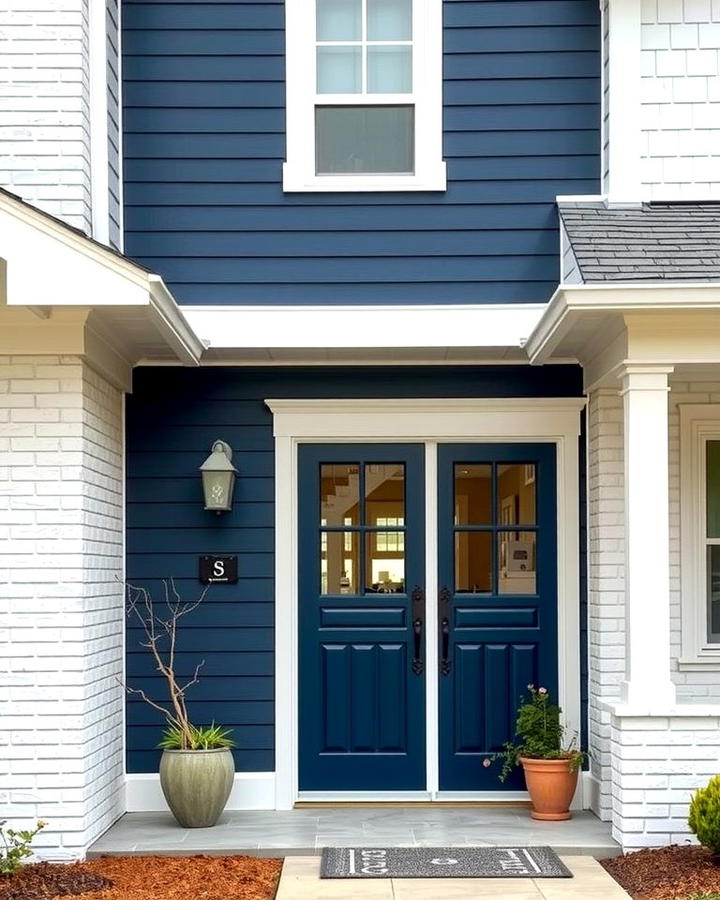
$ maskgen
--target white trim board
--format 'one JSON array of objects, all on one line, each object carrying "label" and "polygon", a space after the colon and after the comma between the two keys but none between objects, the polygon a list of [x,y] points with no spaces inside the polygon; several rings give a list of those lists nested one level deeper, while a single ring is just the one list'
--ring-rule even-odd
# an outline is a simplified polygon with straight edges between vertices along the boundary
[{"label": "white trim board", "polygon": [[[549,442],[557,447],[558,548],[558,658],[559,700],[569,732],[580,731],[579,575],[578,439],[581,409],[585,406],[585,398],[506,398],[462,399],[404,400],[308,400],[266,399],[274,418],[275,452],[276,706],[276,802],[279,809],[291,809],[298,798],[298,710],[297,681],[298,575],[297,468],[298,444],[312,442],[412,442],[426,445],[426,461],[432,465],[434,442]],[[428,497],[426,526],[435,533],[438,521],[428,521],[433,501]],[[428,730],[436,729],[427,741],[437,743],[437,720],[428,723]],[[428,771],[431,780],[438,766],[429,752]],[[428,608],[427,622],[436,619]],[[436,643],[428,634],[428,647]],[[425,587],[429,600],[431,581]],[[426,551],[434,547],[429,537]],[[434,568],[425,573],[434,579]],[[579,793],[575,803],[583,801]]]},{"label": "white trim board", "polygon": [[431,305],[379,305],[227,306],[183,306],[182,311],[196,335],[211,349],[359,349],[378,350],[384,348],[498,348],[519,350],[536,327],[545,309],[545,304]]},{"label": "white trim board", "polygon": [[[236,772],[233,788],[225,809],[232,810],[257,809],[269,810],[275,808],[275,772]],[[142,774],[127,774],[125,778],[126,812],[144,812],[167,811],[168,807],[163,795],[158,773],[144,773]]]}]

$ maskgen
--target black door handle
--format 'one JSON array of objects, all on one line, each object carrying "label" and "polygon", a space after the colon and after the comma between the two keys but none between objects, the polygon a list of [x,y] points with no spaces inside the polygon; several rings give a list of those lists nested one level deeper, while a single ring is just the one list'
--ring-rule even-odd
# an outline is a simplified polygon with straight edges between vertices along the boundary
[{"label": "black door handle", "polygon": [[441,626],[442,647],[441,668],[441,675],[448,675],[450,672],[451,666],[449,658],[449,621],[446,617],[442,619]]},{"label": "black door handle", "polygon": [[415,675],[421,675],[424,670],[424,662],[422,657],[422,653],[424,614],[424,591],[420,586],[416,586],[412,593],[413,617],[413,638],[414,650],[412,664],[412,670]]},{"label": "black door handle", "polygon": [[440,671],[441,675],[446,676],[450,674],[451,668],[451,662],[449,658],[449,621],[451,598],[451,591],[446,587],[442,587],[439,593],[440,632],[441,642],[441,648]]}]

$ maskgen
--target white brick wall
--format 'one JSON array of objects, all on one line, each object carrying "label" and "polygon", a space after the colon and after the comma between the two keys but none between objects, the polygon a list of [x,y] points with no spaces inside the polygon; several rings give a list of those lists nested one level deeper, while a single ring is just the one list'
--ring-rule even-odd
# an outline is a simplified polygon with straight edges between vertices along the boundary
[{"label": "white brick wall", "polygon": [[88,0],[8,0],[0,13],[0,184],[45,210],[90,234],[91,220],[90,155],[90,122],[88,68],[89,41]]},{"label": "white brick wall", "polygon": [[624,541],[623,406],[618,391],[596,390],[589,397],[587,418],[588,438],[588,538],[589,546],[588,587],[589,738],[591,754],[591,773],[599,784],[599,794],[596,799],[595,811],[603,820],[609,820],[612,809],[612,793],[610,738],[610,714],[601,707],[600,700],[618,698],[624,673],[625,636],[624,605]]},{"label": "white brick wall", "polygon": [[627,850],[696,840],[687,827],[688,804],[694,790],[706,784],[711,776],[717,774],[720,755],[720,718],[693,716],[689,712],[687,716],[633,718],[612,716],[611,735],[613,785],[613,837]]},{"label": "white brick wall", "polygon": [[[102,205],[109,219],[110,244],[120,246],[120,211],[118,9],[117,0],[107,0],[103,34],[91,33],[88,0],[8,0],[0,9],[0,184],[28,201],[89,234],[93,234],[91,125],[101,130],[100,140],[107,142],[108,198]],[[107,114],[101,122],[94,122],[90,86],[90,41],[94,42],[93,51],[107,55],[106,80]]]},{"label": "white brick wall", "polygon": [[642,181],[649,200],[667,200],[720,199],[720,6],[712,0],[642,0],[642,86],[641,91],[643,144]]},{"label": "white brick wall", "polygon": [[591,393],[588,406],[589,669],[591,773],[598,784],[593,808],[600,817],[613,822],[614,836],[627,848],[658,845],[687,838],[687,806],[691,792],[720,770],[720,733],[718,720],[693,713],[692,705],[720,703],[720,672],[679,672],[678,667],[681,646],[680,517],[680,443],[678,403],[720,403],[720,381],[698,375],[691,381],[676,377],[670,378],[669,411],[670,564],[671,668],[679,705],[687,705],[687,714],[681,717],[636,719],[614,716],[601,701],[619,699],[625,664],[624,577],[623,404],[616,390],[602,390]]},{"label": "white brick wall", "polygon": [[41,816],[50,826],[35,840],[41,856],[56,858],[77,856],[123,812],[123,696],[116,679],[123,667],[123,466],[122,395],[79,359],[74,357],[0,357],[0,557],[0,655],[9,662],[9,679],[0,683],[0,816],[24,825]]}]

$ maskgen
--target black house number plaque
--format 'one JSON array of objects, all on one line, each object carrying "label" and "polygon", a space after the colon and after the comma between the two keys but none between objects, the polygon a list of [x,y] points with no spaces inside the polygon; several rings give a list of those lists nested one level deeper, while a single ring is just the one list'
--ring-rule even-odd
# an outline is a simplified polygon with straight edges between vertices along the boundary
[{"label": "black house number plaque", "polygon": [[204,555],[199,557],[199,579],[202,584],[213,584],[217,583],[230,584],[235,584],[238,580],[238,559],[237,555],[227,556]]}]

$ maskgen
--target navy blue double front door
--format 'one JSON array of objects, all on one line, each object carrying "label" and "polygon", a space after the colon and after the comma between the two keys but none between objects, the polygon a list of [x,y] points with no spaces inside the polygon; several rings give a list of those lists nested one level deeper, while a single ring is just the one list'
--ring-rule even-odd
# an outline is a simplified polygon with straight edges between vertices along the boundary
[{"label": "navy blue double front door", "polygon": [[[426,543],[425,447],[420,444],[301,445],[299,452],[299,782],[300,791],[426,791],[428,747],[436,742],[440,791],[500,790],[496,767],[484,768],[483,761],[511,738],[517,706],[529,682],[557,689],[556,486],[554,446],[546,444],[440,444],[437,457],[437,539]],[[438,706],[429,712],[426,700],[427,679],[437,679]],[[427,666],[428,633],[437,641],[437,666]],[[426,571],[437,572],[437,582],[427,599]],[[426,547],[437,545],[437,559],[427,566]],[[523,786],[510,780],[507,789]]]}]

